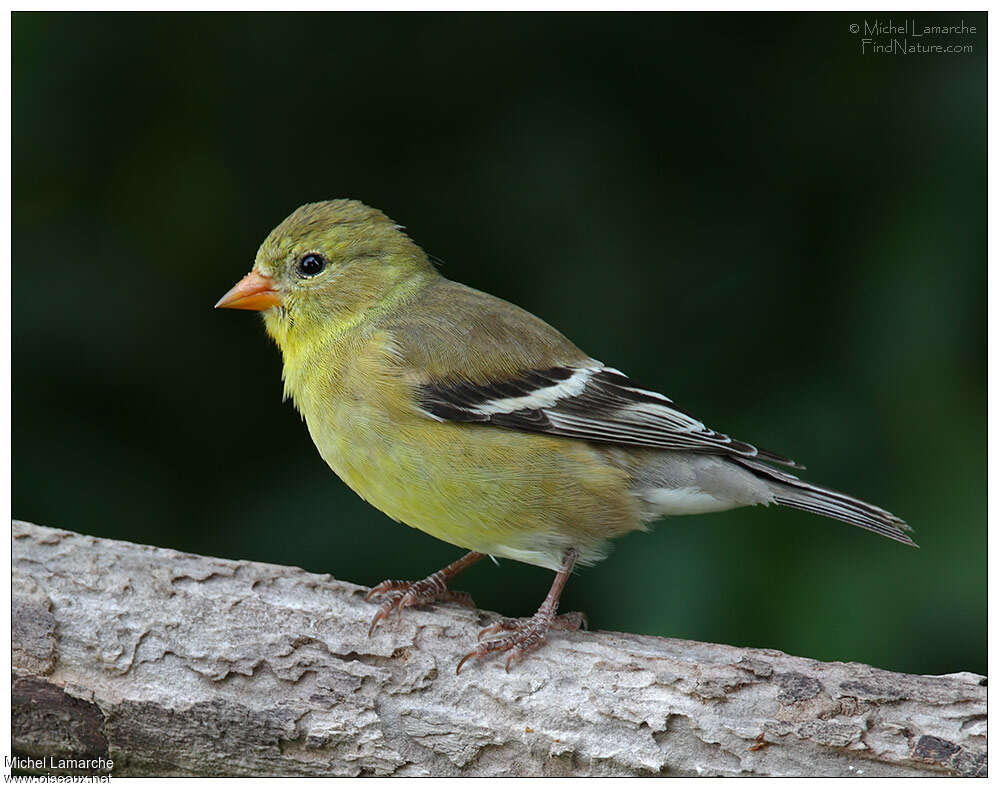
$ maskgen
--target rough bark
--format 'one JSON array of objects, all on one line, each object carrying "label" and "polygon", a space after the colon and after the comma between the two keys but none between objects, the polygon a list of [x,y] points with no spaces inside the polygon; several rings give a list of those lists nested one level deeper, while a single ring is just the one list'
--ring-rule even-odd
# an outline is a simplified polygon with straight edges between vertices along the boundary
[{"label": "rough bark", "polygon": [[826,663],[763,650],[608,632],[555,633],[545,648],[505,672],[502,659],[469,664],[458,677],[453,668],[494,614],[447,605],[413,609],[367,636],[374,605],[363,601],[365,588],[295,568],[217,559],[13,522],[13,746],[15,754],[34,757],[111,758],[115,775],[868,775],[986,774],[986,679],[970,673],[926,677],[894,673],[855,663]]}]

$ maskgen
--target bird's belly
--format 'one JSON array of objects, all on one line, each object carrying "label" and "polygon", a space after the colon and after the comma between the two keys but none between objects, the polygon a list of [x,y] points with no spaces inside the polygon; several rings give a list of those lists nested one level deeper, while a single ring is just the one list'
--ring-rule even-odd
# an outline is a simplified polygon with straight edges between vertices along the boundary
[{"label": "bird's belly", "polygon": [[359,403],[326,411],[322,420],[307,419],[312,437],[328,465],[361,497],[391,517],[448,542],[472,550],[557,569],[567,548],[577,548],[583,561],[596,561],[606,553],[606,539],[640,527],[638,504],[628,489],[628,477],[585,444],[565,439],[475,425],[432,422],[420,417],[390,418],[376,408]]},{"label": "bird's belly", "polygon": [[733,507],[733,503],[721,499],[694,486],[669,489],[665,488],[652,489],[645,493],[644,498],[651,504],[653,512],[658,516],[698,514],[727,510]]}]

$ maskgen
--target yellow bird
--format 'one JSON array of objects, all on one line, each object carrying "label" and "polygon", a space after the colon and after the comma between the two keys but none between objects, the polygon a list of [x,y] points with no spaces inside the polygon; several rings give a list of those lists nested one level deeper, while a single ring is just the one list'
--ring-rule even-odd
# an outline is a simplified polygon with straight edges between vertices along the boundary
[{"label": "yellow bird", "polygon": [[528,619],[506,619],[483,631],[479,646],[462,660],[508,650],[507,664],[543,643],[549,629],[575,630],[585,621],[580,613],[557,614],[558,598],[575,563],[591,564],[606,556],[609,540],[664,516],[701,513],[772,503],[832,517],[913,546],[906,523],[887,511],[847,495],[806,482],[770,464],[797,467],[793,461],[710,429],[663,395],[644,388],[622,372],[593,359],[544,321],[508,302],[444,278],[402,228],[379,211],[351,199],[302,205],[269,234],[258,250],[253,268],[215,306],[262,311],[267,331],[282,351],[285,394],[294,400],[324,461],[357,494],[392,518],[471,552],[419,582],[384,581],[368,595],[385,597],[371,624],[403,608],[445,599],[471,604],[469,597],[446,586],[457,573],[487,555],[504,557],[555,570],[555,583],[536,614]]}]

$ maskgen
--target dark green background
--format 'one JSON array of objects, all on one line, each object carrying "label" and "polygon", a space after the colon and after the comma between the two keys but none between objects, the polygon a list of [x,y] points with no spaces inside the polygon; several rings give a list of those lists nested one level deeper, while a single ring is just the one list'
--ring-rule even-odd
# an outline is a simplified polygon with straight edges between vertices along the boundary
[{"label": "dark green background", "polygon": [[[250,268],[258,242],[299,203],[352,196],[382,208],[443,263],[445,275],[512,300],[544,317],[591,354],[671,396],[715,428],[805,461],[809,477],[891,508],[915,526],[918,551],[815,516],[770,508],[675,519],[621,540],[606,563],[579,572],[567,588],[564,607],[586,609],[592,626],[779,649],[816,658],[862,661],[897,670],[932,673],[986,669],[986,18],[965,14],[978,33],[934,41],[974,44],[973,54],[863,55],[848,25],[876,18],[956,25],[961,15],[897,14],[768,15],[55,15],[15,14],[13,21],[13,379],[14,515],[48,525],[197,552],[298,565],[368,585],[387,577],[421,577],[457,556],[460,550],[393,522],[364,504],[326,469],[290,404],[281,404],[280,361],[255,315],[212,311],[213,302]],[[550,572],[506,561],[476,566],[458,583],[486,607],[521,616],[533,612],[551,582]]]}]

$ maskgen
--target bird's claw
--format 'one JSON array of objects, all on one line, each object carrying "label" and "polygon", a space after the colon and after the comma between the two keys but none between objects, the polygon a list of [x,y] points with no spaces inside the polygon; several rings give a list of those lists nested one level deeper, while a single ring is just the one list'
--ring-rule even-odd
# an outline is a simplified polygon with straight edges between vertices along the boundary
[{"label": "bird's claw", "polygon": [[[588,625],[586,617],[582,612],[570,612],[554,617],[548,626],[549,630],[566,631],[573,631],[581,629],[587,629]],[[519,619],[502,619],[479,631],[478,637],[480,641],[487,636],[503,632],[516,632],[522,629],[525,623],[531,620]]]},{"label": "bird's claw", "polygon": [[468,593],[450,590],[432,577],[414,582],[395,580],[386,580],[371,589],[364,598],[367,602],[376,597],[387,595],[387,599],[381,605],[372,619],[369,629],[369,637],[372,635],[378,623],[392,614],[408,607],[428,604],[438,601],[455,602],[461,605],[474,608],[476,604]]},{"label": "bird's claw", "polygon": [[572,612],[553,617],[536,614],[528,619],[503,619],[481,630],[478,636],[480,641],[485,637],[508,631],[511,635],[481,643],[477,648],[463,657],[456,667],[456,675],[468,660],[481,658],[496,652],[509,652],[505,667],[508,672],[512,663],[545,643],[545,637],[548,630],[571,631],[586,627],[586,617],[580,612]]},{"label": "bird's claw", "polygon": [[583,612],[576,611],[570,612],[557,616],[551,625],[551,629],[565,631],[588,630],[588,620]]}]

